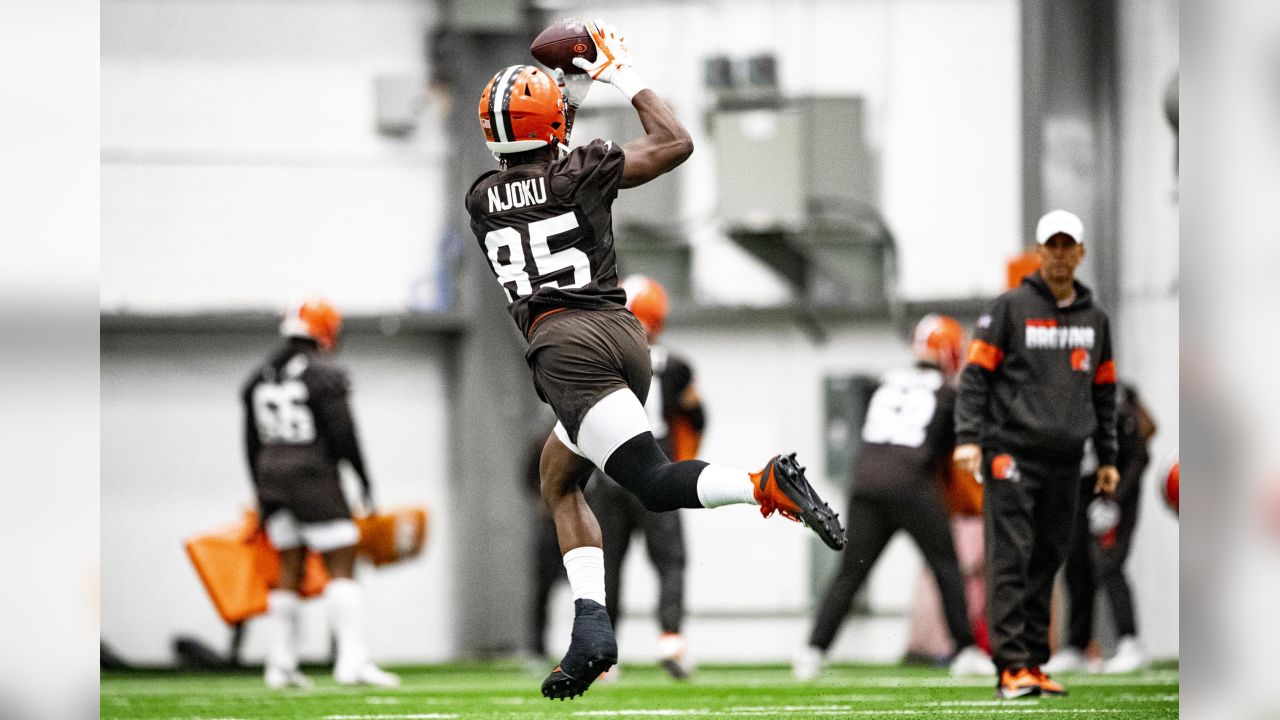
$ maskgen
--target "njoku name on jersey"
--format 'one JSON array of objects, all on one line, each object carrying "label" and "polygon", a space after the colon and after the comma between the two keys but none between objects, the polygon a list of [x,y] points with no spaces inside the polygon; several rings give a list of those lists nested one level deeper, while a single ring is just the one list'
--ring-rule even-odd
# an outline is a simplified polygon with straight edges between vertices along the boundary
[{"label": "njoku name on jersey", "polygon": [[523,208],[532,205],[547,202],[546,182],[545,177],[536,177],[528,179],[514,181],[492,187],[487,190],[488,206],[489,213],[495,213],[515,209]]},{"label": "njoku name on jersey", "polygon": [[473,232],[510,304],[509,312],[526,337],[534,317],[556,308],[603,309],[624,305],[625,293],[616,287],[617,270],[613,247],[611,205],[616,196],[625,158],[621,149],[606,141],[594,140],[549,163],[529,163],[482,174],[468,190],[465,201]]}]

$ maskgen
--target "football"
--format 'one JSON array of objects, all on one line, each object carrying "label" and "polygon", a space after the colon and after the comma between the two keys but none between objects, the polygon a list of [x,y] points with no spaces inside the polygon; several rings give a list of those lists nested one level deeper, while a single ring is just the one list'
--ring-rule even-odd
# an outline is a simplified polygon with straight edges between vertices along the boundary
[{"label": "football", "polygon": [[571,63],[574,57],[581,57],[593,62],[596,57],[596,47],[587,30],[585,19],[571,18],[555,22],[537,35],[530,47],[531,55],[546,67],[562,69],[567,74],[580,74],[585,72]]}]

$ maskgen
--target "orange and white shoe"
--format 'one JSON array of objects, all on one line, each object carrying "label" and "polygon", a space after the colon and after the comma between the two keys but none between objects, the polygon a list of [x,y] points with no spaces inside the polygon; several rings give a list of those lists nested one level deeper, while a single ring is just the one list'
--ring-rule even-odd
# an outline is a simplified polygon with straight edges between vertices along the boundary
[{"label": "orange and white shoe", "polygon": [[1013,699],[1041,695],[1041,686],[1039,678],[1031,673],[1028,669],[1022,668],[1017,670],[1005,669],[1000,675],[996,690],[996,697],[1000,699]]},{"label": "orange and white shoe", "polygon": [[750,473],[754,489],[754,497],[759,504],[763,516],[768,517],[776,511],[788,519],[802,523],[812,530],[833,550],[841,550],[845,544],[845,535],[837,514],[821,499],[805,477],[804,468],[797,463],[794,452],[785,456],[779,455],[770,460],[760,473]]},{"label": "orange and white shoe", "polygon": [[1067,695],[1067,690],[1062,684],[1054,680],[1037,666],[1029,670],[1030,674],[1038,680],[1040,691],[1040,695],[1047,697],[1061,697]]}]

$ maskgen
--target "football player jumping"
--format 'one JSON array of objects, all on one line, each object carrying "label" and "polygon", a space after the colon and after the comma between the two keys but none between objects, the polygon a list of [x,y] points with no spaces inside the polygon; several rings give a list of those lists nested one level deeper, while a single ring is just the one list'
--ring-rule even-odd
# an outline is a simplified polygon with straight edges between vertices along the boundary
[{"label": "football player jumping", "polygon": [[[617,660],[617,646],[607,612],[601,531],[580,490],[594,468],[600,468],[653,511],[722,506],[735,503],[758,504],[766,517],[776,511],[811,528],[830,548],[843,548],[845,534],[836,516],[811,487],[793,454],[775,456],[758,472],[739,471],[694,460],[673,463],[661,452],[641,401],[649,395],[651,357],[641,323],[624,307],[626,295],[619,287],[610,210],[619,190],[642,185],[679,166],[693,151],[692,139],[665,102],[647,86],[632,64],[625,40],[613,27],[598,21],[585,24],[596,46],[596,60],[574,59],[584,74],[551,74],[530,64],[501,68],[482,90],[478,114],[488,148],[495,153],[501,169],[483,174],[467,191],[465,201],[477,239],[509,301],[509,312],[529,343],[526,356],[539,397],[551,406],[558,420],[543,449],[540,466],[542,497],[552,514],[576,608],[570,648],[542,685],[543,696],[561,699],[580,695]],[[610,84],[629,98],[646,133],[622,146],[599,139],[569,151],[567,141],[574,114],[593,81]]]}]

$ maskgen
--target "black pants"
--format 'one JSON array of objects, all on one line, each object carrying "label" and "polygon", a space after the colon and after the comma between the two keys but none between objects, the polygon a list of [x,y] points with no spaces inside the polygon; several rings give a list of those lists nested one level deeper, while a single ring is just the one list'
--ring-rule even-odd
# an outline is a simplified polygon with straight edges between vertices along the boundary
[{"label": "black pants", "polygon": [[548,512],[540,509],[534,522],[532,549],[534,570],[532,580],[528,634],[526,641],[528,651],[535,657],[545,656],[545,636],[549,595],[557,582],[568,580],[559,546],[554,522]]},{"label": "black pants", "polygon": [[1080,479],[1080,494],[1071,544],[1066,564],[1065,578],[1070,604],[1069,644],[1083,651],[1093,637],[1094,597],[1099,588],[1105,592],[1110,603],[1118,637],[1136,635],[1136,624],[1132,594],[1123,567],[1131,548],[1131,540],[1136,527],[1139,493],[1131,492],[1120,501],[1120,520],[1117,526],[1101,536],[1092,535],[1088,526],[1087,507],[1093,498],[1094,476]]},{"label": "black pants", "polygon": [[955,551],[945,504],[936,488],[932,485],[892,495],[869,497],[852,494],[845,519],[845,526],[850,529],[847,546],[842,552],[840,569],[829,585],[820,602],[809,645],[827,650],[849,611],[855,595],[867,578],[874,564],[893,535],[900,529],[907,531],[916,543],[935,576],[942,602],[945,618],[957,650],[974,643],[973,632],[968,621],[963,581]]},{"label": "black pants", "polygon": [[605,584],[608,612],[615,629],[622,614],[622,568],[632,537],[637,530],[643,533],[649,558],[658,576],[658,621],[663,633],[680,633],[684,617],[684,581],[686,555],[681,518],[678,511],[654,512],[647,510],[635,496],[601,473],[596,472],[586,490],[586,498],[601,527],[604,548]]},{"label": "black pants", "polygon": [[[1067,555],[1077,503],[1080,461],[1069,463],[1034,462],[986,450],[983,456],[985,553],[989,576],[987,586],[987,613],[993,659],[998,669],[1036,667],[1048,661],[1050,608],[1054,577]],[[1002,473],[993,472],[992,461],[998,457],[997,467]]]}]

